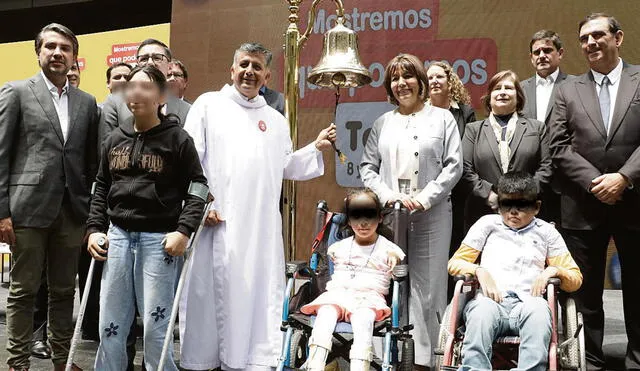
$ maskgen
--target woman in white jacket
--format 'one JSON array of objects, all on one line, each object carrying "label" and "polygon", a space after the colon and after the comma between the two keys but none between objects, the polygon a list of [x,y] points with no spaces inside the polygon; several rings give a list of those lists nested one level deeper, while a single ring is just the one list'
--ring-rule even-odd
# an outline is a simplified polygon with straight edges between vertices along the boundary
[{"label": "woman in white jacket", "polygon": [[400,54],[389,62],[385,70],[384,83],[390,102],[398,106],[395,110],[386,113],[376,120],[367,141],[360,166],[363,183],[377,194],[383,205],[390,205],[399,199],[411,213],[409,223],[408,257],[410,273],[410,291],[409,312],[410,320],[414,325],[413,334],[416,346],[416,362],[417,369],[434,367],[433,349],[437,344],[438,326],[437,313],[443,314],[446,306],[447,278],[446,270],[452,225],[452,215],[450,193],[462,175],[462,157],[460,145],[460,137],[455,119],[449,111],[426,103],[428,82],[423,64],[417,57],[407,54]]}]

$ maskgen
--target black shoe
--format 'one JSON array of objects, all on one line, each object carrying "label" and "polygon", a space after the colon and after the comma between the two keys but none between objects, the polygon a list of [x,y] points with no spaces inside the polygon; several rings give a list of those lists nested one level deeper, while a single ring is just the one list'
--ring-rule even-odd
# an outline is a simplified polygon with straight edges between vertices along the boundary
[{"label": "black shoe", "polygon": [[44,359],[50,359],[52,354],[52,352],[51,348],[47,342],[45,341],[37,340],[32,343],[31,351],[31,355],[37,358]]}]

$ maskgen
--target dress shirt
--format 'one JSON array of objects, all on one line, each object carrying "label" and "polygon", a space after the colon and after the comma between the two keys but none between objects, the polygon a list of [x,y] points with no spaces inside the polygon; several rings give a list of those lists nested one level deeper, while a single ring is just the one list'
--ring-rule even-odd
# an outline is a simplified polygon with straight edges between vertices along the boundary
[{"label": "dress shirt", "polygon": [[[611,123],[614,111],[615,104],[617,96],[618,89],[620,85],[620,80],[623,67],[622,59],[619,59],[618,65],[610,72],[606,75],[610,81],[609,86],[610,100],[610,104],[609,123]],[[605,75],[595,71],[591,70],[593,76],[596,83],[596,95],[599,96],[603,79]]]},{"label": "dress shirt", "polygon": [[68,78],[62,90],[62,94],[58,92],[58,88],[47,78],[45,74],[41,71],[41,73],[47,86],[47,89],[50,91],[53,103],[57,113],[64,140],[66,142],[68,135],[69,118],[68,97],[69,83]]},{"label": "dress shirt", "polygon": [[559,69],[555,69],[557,70],[545,78],[543,78],[536,74],[536,118],[540,121],[545,122],[547,110],[549,105],[555,81],[557,80],[559,73]]}]

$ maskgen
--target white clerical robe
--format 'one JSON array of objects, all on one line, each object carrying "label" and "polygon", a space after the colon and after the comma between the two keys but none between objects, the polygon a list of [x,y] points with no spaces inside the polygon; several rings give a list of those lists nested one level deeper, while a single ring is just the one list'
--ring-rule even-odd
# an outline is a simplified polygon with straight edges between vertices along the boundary
[{"label": "white clerical robe", "polygon": [[275,110],[268,106],[261,95],[249,101],[232,86],[227,85],[221,91],[205,93],[196,100],[190,110],[184,128],[193,137],[211,192],[216,197],[212,207],[219,212],[224,221],[213,227],[205,228],[189,262],[191,268],[180,303],[181,367],[198,370],[220,367],[224,369],[260,369],[276,366],[283,336],[280,330],[283,294],[285,286],[283,241],[279,200],[283,179],[304,180],[322,175],[324,171],[322,154],[311,144],[293,153],[286,119]]}]

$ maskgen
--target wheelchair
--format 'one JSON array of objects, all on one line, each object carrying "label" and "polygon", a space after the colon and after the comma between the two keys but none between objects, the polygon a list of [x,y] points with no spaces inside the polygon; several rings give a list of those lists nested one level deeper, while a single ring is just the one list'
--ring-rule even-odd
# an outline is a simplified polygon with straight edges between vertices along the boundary
[{"label": "wheelchair", "polygon": [[[301,306],[313,300],[324,290],[323,273],[327,276],[332,272],[332,265],[326,255],[328,246],[337,241],[349,237],[341,229],[346,223],[346,215],[329,212],[325,201],[318,201],[315,218],[315,237],[312,248],[312,255],[309,263],[302,261],[287,262],[286,267],[287,284],[284,297],[281,329],[284,333],[283,346],[276,371],[299,369],[308,357],[308,343],[316,316],[303,315],[299,310]],[[390,317],[374,323],[373,337],[383,337],[383,360],[374,356],[370,366],[378,370],[396,369],[409,371],[413,369],[414,357],[414,342],[410,333],[413,327],[408,321],[408,266],[405,259],[394,268],[393,280],[387,302],[391,309]],[[385,210],[384,224],[390,224],[393,231],[393,241],[407,254],[407,227],[408,211],[402,208],[401,202],[396,202],[392,210]],[[327,360],[327,364],[338,358],[349,360],[349,352],[352,342],[352,331],[350,323],[338,322],[333,334],[333,347]],[[310,279],[298,291],[294,297],[294,287],[296,279]],[[313,283],[317,284],[315,290],[306,290]],[[310,293],[302,300],[298,300],[305,291]]]},{"label": "wheelchair", "polygon": [[[564,305],[560,307],[558,298],[560,282],[559,278],[552,278],[547,282],[546,299],[551,311],[552,331],[549,348],[549,361],[548,370],[552,371],[563,370],[573,370],[586,371],[584,328],[582,314],[576,310],[576,305],[572,298],[564,299]],[[455,287],[454,296],[451,302],[447,307],[441,320],[441,324],[436,351],[436,370],[457,370],[462,363],[462,343],[464,336],[464,324],[462,318],[463,309],[468,301],[474,298],[479,286],[478,281],[472,276],[455,276]],[[517,336],[501,336],[494,341],[492,363],[494,370],[509,369],[517,366],[518,349],[521,339]],[[558,313],[562,314],[559,322]]]}]

